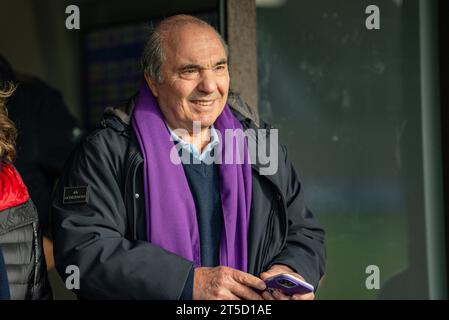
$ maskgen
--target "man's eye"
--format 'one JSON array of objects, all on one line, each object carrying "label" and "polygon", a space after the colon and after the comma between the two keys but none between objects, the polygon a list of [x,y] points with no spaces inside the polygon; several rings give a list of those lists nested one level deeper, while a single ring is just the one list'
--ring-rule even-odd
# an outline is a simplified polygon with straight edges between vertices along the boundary
[{"label": "man's eye", "polygon": [[184,74],[188,74],[186,75],[190,74],[193,74],[197,72],[197,70],[195,69],[186,69],[181,72]]}]

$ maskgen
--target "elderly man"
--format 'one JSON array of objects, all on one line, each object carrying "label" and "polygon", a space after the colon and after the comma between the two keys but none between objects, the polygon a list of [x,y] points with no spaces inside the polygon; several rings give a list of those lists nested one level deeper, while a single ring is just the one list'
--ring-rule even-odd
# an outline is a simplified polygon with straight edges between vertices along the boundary
[{"label": "elderly man", "polygon": [[[80,285],[73,291],[83,298],[94,299],[314,299],[314,293],[289,295],[266,290],[265,278],[282,273],[289,273],[302,278],[316,287],[324,272],[324,233],[305,206],[303,188],[288,158],[284,146],[277,147],[277,170],[272,174],[262,175],[262,163],[251,155],[250,137],[244,140],[242,149],[235,146],[225,131],[264,130],[265,137],[256,136],[252,141],[270,140],[270,127],[256,120],[250,108],[237,96],[229,93],[229,77],[226,45],[217,32],[205,22],[190,16],[180,15],[165,19],[154,30],[146,46],[142,59],[145,79],[139,92],[126,106],[107,109],[100,129],[90,135],[69,161],[54,194],[53,213],[56,267],[63,278],[67,277],[66,268],[71,265],[79,267]],[[240,161],[231,155],[231,162],[205,160],[209,158],[222,159],[229,150],[241,155]],[[191,161],[179,161],[182,154],[188,154]]]}]

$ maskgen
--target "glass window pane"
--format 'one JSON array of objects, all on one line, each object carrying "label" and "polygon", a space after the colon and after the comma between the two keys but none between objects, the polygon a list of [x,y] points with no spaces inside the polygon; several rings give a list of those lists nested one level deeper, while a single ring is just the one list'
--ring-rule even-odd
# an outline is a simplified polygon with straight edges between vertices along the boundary
[{"label": "glass window pane", "polygon": [[[257,8],[257,31],[259,88],[259,110],[261,117],[279,129],[281,141],[287,145],[289,153],[303,180],[309,207],[326,229],[328,258],[326,275],[317,296],[322,299],[429,298],[425,222],[425,211],[423,179],[422,120],[420,77],[419,1],[380,1],[380,30],[368,30],[365,23],[369,15],[365,11],[370,2],[357,0],[288,1],[262,1],[271,5]],[[376,265],[380,272],[380,289],[368,290],[366,267]]]}]

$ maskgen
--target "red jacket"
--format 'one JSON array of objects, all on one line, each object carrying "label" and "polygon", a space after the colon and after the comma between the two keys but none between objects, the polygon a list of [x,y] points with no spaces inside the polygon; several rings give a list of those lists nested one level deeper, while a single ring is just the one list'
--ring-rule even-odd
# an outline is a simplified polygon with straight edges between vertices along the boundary
[{"label": "red jacket", "polygon": [[28,191],[16,169],[10,164],[2,161],[0,168],[0,212],[4,210],[24,203],[29,200],[29,195]]},{"label": "red jacket", "polygon": [[3,161],[0,164],[0,248],[3,253],[6,269],[11,299],[16,300],[33,299],[51,299],[52,295],[47,276],[45,260],[42,245],[42,234],[39,225],[39,221],[37,211],[19,174],[12,165]]}]

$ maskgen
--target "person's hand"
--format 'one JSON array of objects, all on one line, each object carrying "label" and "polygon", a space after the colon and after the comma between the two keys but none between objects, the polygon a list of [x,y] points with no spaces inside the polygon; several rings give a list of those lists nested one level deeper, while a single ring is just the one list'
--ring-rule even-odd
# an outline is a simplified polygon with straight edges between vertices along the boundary
[{"label": "person's hand", "polygon": [[242,299],[249,300],[263,300],[262,295],[256,291],[262,291],[266,289],[266,285],[264,281],[250,274],[229,267],[221,266],[212,268],[204,267],[195,268],[194,273],[194,277],[193,300],[200,300],[212,299],[219,300],[238,300]]},{"label": "person's hand", "polygon": [[[262,297],[266,300],[314,300],[315,296],[313,292],[304,294],[296,294],[292,296],[285,295],[282,291],[278,290],[274,290],[272,293],[268,290],[263,292]],[[298,274],[293,271],[289,266],[283,265],[275,264],[267,271],[260,274],[261,279],[264,280],[270,277],[283,273],[287,273],[292,275],[304,281],[304,278]]]},{"label": "person's hand", "polygon": [[46,262],[47,270],[48,271],[52,270],[55,266],[53,250],[53,243],[50,239],[45,236],[43,238],[43,244],[44,254]]}]

